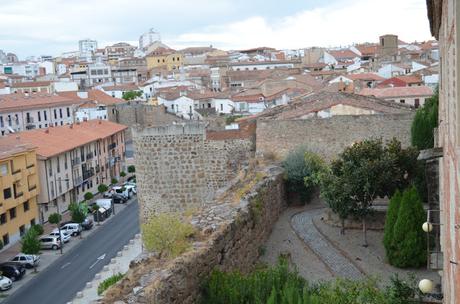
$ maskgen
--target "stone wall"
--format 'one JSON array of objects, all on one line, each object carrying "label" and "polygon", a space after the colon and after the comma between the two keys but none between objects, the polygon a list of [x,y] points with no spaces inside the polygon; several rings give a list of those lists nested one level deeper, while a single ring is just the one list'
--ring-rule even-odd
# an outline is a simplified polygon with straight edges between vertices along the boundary
[{"label": "stone wall", "polygon": [[126,134],[128,141],[132,139],[132,128],[135,126],[147,127],[148,126],[159,126],[172,123],[173,122],[180,122],[182,119],[167,112],[163,106],[156,106],[140,102],[132,101],[124,103],[108,106],[107,111],[109,120],[118,123],[128,126],[129,128]]},{"label": "stone wall", "polygon": [[290,151],[301,145],[307,146],[310,151],[317,153],[328,159],[332,159],[346,148],[355,142],[370,138],[381,138],[388,140],[395,137],[402,142],[403,146],[410,146],[410,128],[413,118],[413,114],[393,114],[385,115],[337,116],[325,119],[318,118],[302,120],[258,120],[256,134],[256,155],[261,156],[270,154],[274,154],[279,157],[283,157]]},{"label": "stone wall", "polygon": [[[226,271],[238,270],[244,273],[252,270],[259,257],[260,250],[270,234],[273,226],[280,214],[286,206],[283,172],[279,167],[271,167],[264,170],[264,177],[250,189],[248,193],[239,202],[223,201],[195,216],[191,222],[208,237],[204,240],[193,244],[193,249],[172,261],[168,262],[155,261],[155,257],[150,257],[133,263],[124,279],[108,291],[101,303],[113,303],[119,300],[128,303],[185,304],[196,303],[199,296],[199,288],[205,278],[215,269]],[[234,193],[238,189],[230,188],[228,193]]]},{"label": "stone wall", "polygon": [[201,207],[212,202],[215,191],[224,186],[229,179],[237,172],[239,166],[250,158],[253,153],[253,143],[250,138],[244,138],[206,139],[205,125],[198,123],[183,124],[139,129],[133,130],[134,138],[135,161],[139,193],[138,197],[141,211],[141,220],[145,220],[152,214],[162,212],[183,212]]}]

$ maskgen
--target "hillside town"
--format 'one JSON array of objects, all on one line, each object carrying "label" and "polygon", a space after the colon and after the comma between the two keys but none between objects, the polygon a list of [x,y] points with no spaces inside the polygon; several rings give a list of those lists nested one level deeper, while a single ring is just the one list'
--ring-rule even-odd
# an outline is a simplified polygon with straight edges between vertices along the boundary
[{"label": "hillside town", "polygon": [[426,0],[426,8],[432,40],[403,42],[397,33],[376,33],[372,41],[354,41],[345,46],[307,46],[295,49],[255,45],[249,49],[230,49],[209,45],[174,48],[153,28],[127,40],[105,45],[93,37],[74,41],[74,48],[59,54],[42,54],[23,58],[0,44],[0,303],[362,303],[377,304],[416,303],[460,303],[460,228],[458,90],[460,5],[454,0]]}]

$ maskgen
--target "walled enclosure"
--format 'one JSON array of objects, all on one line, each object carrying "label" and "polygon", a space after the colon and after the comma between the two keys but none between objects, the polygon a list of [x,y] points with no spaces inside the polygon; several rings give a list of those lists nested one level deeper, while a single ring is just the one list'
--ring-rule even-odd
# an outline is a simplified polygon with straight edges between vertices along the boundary
[{"label": "walled enclosure", "polygon": [[319,118],[300,120],[279,120],[261,119],[257,121],[256,140],[256,155],[261,156],[272,153],[280,157],[286,156],[288,152],[301,145],[305,145],[310,151],[317,153],[330,161],[347,147],[356,142],[371,138],[381,138],[384,140],[389,140],[395,137],[405,146],[410,146],[410,131],[413,118],[413,114],[385,114],[379,115],[339,116],[323,119]]},{"label": "walled enclosure", "polygon": [[[283,173],[282,169],[275,167],[269,167],[264,170],[265,177],[252,187],[247,194],[238,203],[225,201],[220,203],[198,215],[192,221],[203,233],[212,227],[213,232],[204,241],[193,243],[193,249],[168,263],[161,261],[155,261],[155,257],[149,257],[132,263],[128,272],[118,284],[109,289],[100,303],[114,303],[119,300],[128,303],[186,304],[196,303],[199,297],[199,287],[214,268],[226,271],[238,270],[244,272],[250,271],[258,259],[260,249],[270,234],[273,226],[279,215],[286,206]],[[230,188],[227,192],[234,193],[237,189]],[[207,223],[203,226],[203,219]]]},{"label": "walled enclosure", "polygon": [[145,221],[153,214],[164,212],[182,213],[188,210],[198,209],[208,204],[213,203],[214,192],[225,185],[237,171],[238,167],[250,158],[253,150],[253,143],[251,138],[240,138],[236,137],[226,138],[213,135],[208,140],[204,124],[199,123],[189,123],[139,129],[133,129],[137,183],[139,190],[138,198],[140,205],[141,221]]}]

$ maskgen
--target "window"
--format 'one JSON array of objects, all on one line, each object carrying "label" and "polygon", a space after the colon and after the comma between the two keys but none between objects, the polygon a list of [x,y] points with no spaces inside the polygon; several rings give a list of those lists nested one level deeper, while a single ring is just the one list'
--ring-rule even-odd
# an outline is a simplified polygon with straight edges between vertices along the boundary
[{"label": "window", "polygon": [[33,219],[30,221],[30,225],[33,226],[36,224],[35,219]]},{"label": "window", "polygon": [[59,110],[60,118],[62,119],[63,118],[62,109],[61,107]]},{"label": "window", "polygon": [[52,174],[52,163],[50,159],[49,163],[48,172],[49,170],[49,175],[51,178]]},{"label": "window", "polygon": [[44,115],[44,119],[46,122],[47,118],[47,112],[45,111],[43,111]]},{"label": "window", "polygon": [[15,217],[16,219],[16,207],[12,207],[14,208],[9,209],[10,220],[14,219]]},{"label": "window", "polygon": [[60,123],[61,127],[63,125],[63,121],[61,121]]},{"label": "window", "polygon": [[68,106],[66,109],[67,113],[67,117],[70,117],[70,109]]},{"label": "window", "polygon": [[61,182],[58,183],[58,188],[59,192],[57,193],[62,193],[62,179]]},{"label": "window", "polygon": [[41,121],[41,114],[39,110],[37,113],[38,117],[38,121]]},{"label": "window", "polygon": [[58,110],[54,109],[54,118],[57,119],[57,111]]},{"label": "window", "polygon": [[220,110],[223,111],[223,104],[220,104]]},{"label": "window", "polygon": [[2,240],[3,238],[3,245],[8,245],[9,243],[9,236],[8,234],[4,234]]},{"label": "window", "polygon": [[60,173],[60,159],[58,155],[57,158],[57,173]]},{"label": "window", "polygon": [[420,104],[420,100],[419,99],[415,99],[414,102],[414,104],[415,108],[419,108]]},{"label": "window", "polygon": [[0,216],[0,225],[6,224],[7,222],[7,218],[6,213],[2,213]]},{"label": "window", "polygon": [[67,153],[64,153],[64,167],[66,171],[68,169],[67,158]]},{"label": "window", "polygon": [[2,163],[4,164],[0,164],[0,174],[1,176],[5,176],[8,175],[8,164],[6,163]]},{"label": "window", "polygon": [[11,198],[12,195],[11,188],[7,188],[3,190],[3,196],[5,200]]},{"label": "window", "polygon": [[25,233],[25,226],[23,225],[22,224],[19,228],[20,236],[22,237]]},{"label": "window", "polygon": [[0,116],[0,127],[4,127],[4,125],[3,116]]},{"label": "window", "polygon": [[406,102],[404,101],[406,100],[402,99],[401,98],[400,103],[404,104]]},{"label": "window", "polygon": [[24,202],[23,206],[24,208],[24,212],[26,212],[30,210],[30,208],[29,201],[25,201],[27,202]]}]

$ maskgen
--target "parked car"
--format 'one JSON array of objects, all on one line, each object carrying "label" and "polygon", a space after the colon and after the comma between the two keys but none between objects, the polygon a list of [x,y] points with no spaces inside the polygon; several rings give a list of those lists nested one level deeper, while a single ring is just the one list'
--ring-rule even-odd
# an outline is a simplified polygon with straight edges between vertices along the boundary
[{"label": "parked car", "polygon": [[127,182],[131,182],[136,183],[136,176],[134,175],[132,176],[130,176],[127,180]]},{"label": "parked car", "polygon": [[26,267],[27,268],[33,268],[34,266],[38,266],[40,259],[41,258],[37,255],[35,255],[27,254],[20,253],[10,260],[11,261],[22,265]]},{"label": "parked car", "polygon": [[0,291],[5,291],[11,288],[12,286],[12,281],[8,277],[0,275]]},{"label": "parked car", "polygon": [[80,224],[71,222],[67,222],[69,223],[62,224],[61,227],[61,232],[66,232],[70,234],[71,236],[75,236],[80,235],[81,231],[82,231],[82,227]]},{"label": "parked car", "polygon": [[90,230],[93,226],[93,220],[89,217],[84,220],[84,221],[81,225],[84,230]]},{"label": "parked car", "polygon": [[118,205],[118,203],[122,204],[126,202],[128,199],[123,195],[116,193],[112,196],[112,199],[113,203],[117,203]]},{"label": "parked car", "polygon": [[26,271],[24,266],[14,263],[4,263],[0,264],[0,272],[5,276],[14,281],[20,280],[24,275]]},{"label": "parked car", "polygon": [[132,188],[130,188],[122,186],[116,186],[112,188],[115,192],[116,193],[120,194],[124,196],[129,199],[133,196],[133,193]]},{"label": "parked car", "polygon": [[[71,238],[71,235],[67,232],[65,232],[61,230],[61,238],[65,244],[66,243],[69,242]],[[49,235],[59,237],[59,231],[56,227]]]},{"label": "parked car", "polygon": [[115,191],[111,189],[107,191],[103,194],[104,199],[105,198],[111,198],[113,196],[114,192]]},{"label": "parked car", "polygon": [[42,250],[43,249],[51,249],[56,250],[60,248],[61,246],[61,241],[59,237],[57,236],[43,236],[39,239],[40,241]]},{"label": "parked car", "polygon": [[136,184],[132,183],[126,183],[125,182],[124,187],[128,189],[128,191],[131,191],[135,196],[137,193],[137,189]]}]

